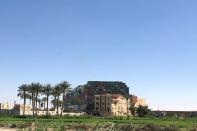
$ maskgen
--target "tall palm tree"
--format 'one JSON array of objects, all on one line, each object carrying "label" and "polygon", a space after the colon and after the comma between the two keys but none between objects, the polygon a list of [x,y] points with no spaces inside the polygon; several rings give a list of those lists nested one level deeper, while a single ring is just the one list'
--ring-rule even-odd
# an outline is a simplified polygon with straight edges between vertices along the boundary
[{"label": "tall palm tree", "polygon": [[70,84],[66,81],[62,81],[59,85],[61,91],[62,97],[62,102],[63,100],[61,110],[61,117],[63,112],[64,106],[64,99],[66,94],[71,91]]},{"label": "tall palm tree", "polygon": [[59,113],[59,103],[60,99],[59,98],[61,94],[61,88],[59,84],[55,86],[52,91],[52,95],[53,95],[56,101],[55,106],[56,104],[57,115],[58,117]]},{"label": "tall palm tree", "polygon": [[35,91],[36,93],[35,83],[32,82],[29,86],[29,93],[31,94],[32,104],[33,116],[35,113]]},{"label": "tall palm tree", "polygon": [[49,106],[49,96],[50,96],[52,92],[52,88],[51,84],[46,84],[43,89],[43,94],[47,95],[46,96],[47,106],[47,114],[48,116]]},{"label": "tall palm tree", "polygon": [[[34,116],[35,114],[35,106],[37,109],[37,102],[39,93],[41,92],[42,86],[40,83],[36,83],[32,82],[29,86],[29,93],[31,93],[32,102],[33,114]],[[37,111],[36,109],[36,113],[37,115]]]},{"label": "tall palm tree", "polygon": [[54,86],[51,90],[51,94],[54,98],[55,99],[51,100],[52,105],[53,103],[53,108],[56,109],[56,105],[55,102],[56,104],[57,95],[55,89],[55,88]]},{"label": "tall palm tree", "polygon": [[24,84],[19,87],[18,88],[18,95],[16,96],[23,98],[24,102],[23,105],[23,115],[25,115],[25,110],[26,102],[26,98],[28,90],[28,85]]},{"label": "tall palm tree", "polygon": [[38,106],[37,107],[38,103],[40,106],[40,102],[38,96],[39,98],[39,94],[41,94],[43,89],[43,86],[39,83],[35,83],[35,88],[36,90],[35,95],[36,105],[35,103],[36,110],[36,114],[37,116]]}]

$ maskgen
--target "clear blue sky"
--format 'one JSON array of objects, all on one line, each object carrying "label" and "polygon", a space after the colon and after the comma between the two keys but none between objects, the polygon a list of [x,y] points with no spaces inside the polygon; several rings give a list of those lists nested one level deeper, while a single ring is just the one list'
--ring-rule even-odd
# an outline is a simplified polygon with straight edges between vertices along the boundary
[{"label": "clear blue sky", "polygon": [[19,100],[16,96],[18,86],[24,83],[28,83],[35,81],[54,84],[67,79],[74,87],[79,84],[83,84],[90,80],[112,80],[125,82],[131,87],[130,92],[139,96],[146,98],[151,108],[157,109],[184,110],[197,110],[197,43],[197,14],[197,0],[120,0],[60,0],[56,1],[52,0],[34,0],[30,1],[24,0],[0,0],[0,101],[8,101],[13,103],[14,99]]}]

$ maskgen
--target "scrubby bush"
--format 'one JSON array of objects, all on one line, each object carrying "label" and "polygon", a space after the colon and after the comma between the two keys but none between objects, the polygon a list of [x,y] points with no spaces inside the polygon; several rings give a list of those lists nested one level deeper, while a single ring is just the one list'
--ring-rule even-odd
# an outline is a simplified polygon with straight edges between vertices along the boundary
[{"label": "scrubby bush", "polygon": [[144,117],[145,115],[149,114],[150,110],[149,111],[148,106],[140,106],[136,109],[138,110],[136,111],[138,116],[140,117]]}]

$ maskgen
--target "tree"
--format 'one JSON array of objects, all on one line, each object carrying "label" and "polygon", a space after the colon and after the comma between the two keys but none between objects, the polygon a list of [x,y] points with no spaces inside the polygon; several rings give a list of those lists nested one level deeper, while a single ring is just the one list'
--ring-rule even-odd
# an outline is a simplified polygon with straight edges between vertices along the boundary
[{"label": "tree", "polygon": [[36,114],[37,116],[38,106],[37,107],[38,101],[40,106],[40,101],[39,100],[41,99],[38,98],[39,94],[41,94],[43,90],[43,86],[39,83],[35,83],[35,98],[36,102],[35,100],[36,104],[35,103],[36,110]]},{"label": "tree", "polygon": [[71,91],[70,84],[66,81],[62,81],[59,85],[62,95],[62,100],[63,102],[61,108],[61,115],[62,117],[64,106],[64,99],[65,95]]},{"label": "tree", "polygon": [[41,101],[42,101],[41,107],[43,108],[44,106],[44,111],[46,109],[45,104],[46,106],[47,98],[48,97],[43,97]]},{"label": "tree", "polygon": [[148,108],[148,106],[142,106],[140,105],[137,109],[137,113],[139,117],[143,117],[149,113],[150,111]]},{"label": "tree", "polygon": [[29,93],[31,94],[32,104],[33,116],[35,114],[34,110],[35,112],[35,83],[31,83],[29,86]]},{"label": "tree", "polygon": [[59,104],[60,98],[59,98],[61,94],[62,91],[60,85],[59,84],[55,86],[52,90],[52,94],[54,97],[56,101],[57,102],[53,105],[56,105],[57,115],[58,117],[59,113]]},{"label": "tree", "polygon": [[136,112],[136,108],[132,103],[129,108],[131,115],[133,115],[135,118]]},{"label": "tree", "polygon": [[[29,93],[31,93],[32,102],[33,114],[34,116],[35,112],[35,106],[37,108],[37,102],[39,93],[41,93],[42,89],[42,85],[40,83],[36,83],[32,82],[29,86]],[[37,109],[36,110],[36,116],[37,114]]]},{"label": "tree", "polygon": [[47,116],[49,113],[48,114],[49,111],[49,96],[50,96],[52,92],[52,88],[51,84],[46,84],[43,89],[43,93],[46,95],[47,107]]},{"label": "tree", "polygon": [[28,85],[24,84],[19,87],[17,88],[19,88],[18,91],[18,95],[16,96],[23,98],[24,102],[23,103],[23,115],[25,115],[25,112],[26,100],[28,89]]},{"label": "tree", "polygon": [[54,109],[58,106],[61,106],[63,102],[64,101],[58,100],[58,105],[57,104],[57,99],[52,99],[51,102],[54,108]]}]

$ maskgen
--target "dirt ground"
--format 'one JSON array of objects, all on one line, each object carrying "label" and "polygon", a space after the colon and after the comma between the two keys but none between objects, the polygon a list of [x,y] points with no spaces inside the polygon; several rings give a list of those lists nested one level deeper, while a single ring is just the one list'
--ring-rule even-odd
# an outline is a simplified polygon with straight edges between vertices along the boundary
[{"label": "dirt ground", "polygon": [[17,131],[17,129],[13,129],[4,127],[0,127],[0,131]]}]

